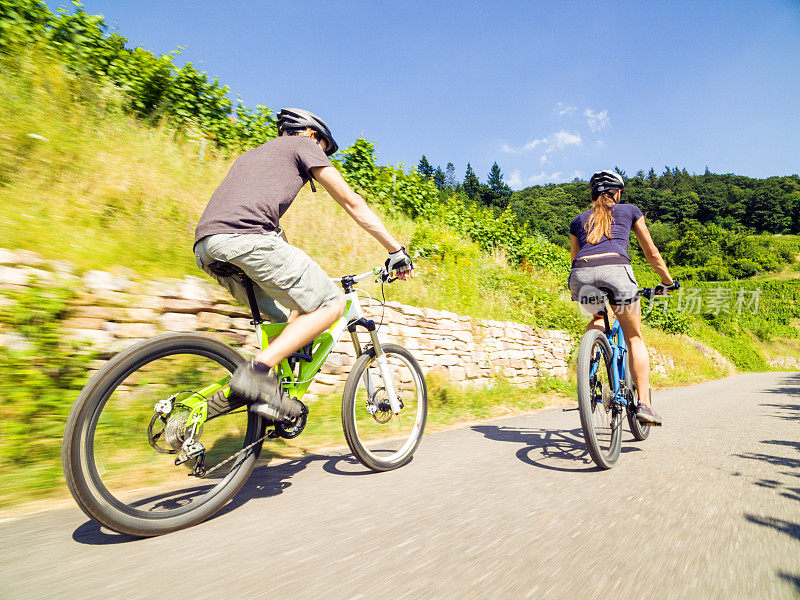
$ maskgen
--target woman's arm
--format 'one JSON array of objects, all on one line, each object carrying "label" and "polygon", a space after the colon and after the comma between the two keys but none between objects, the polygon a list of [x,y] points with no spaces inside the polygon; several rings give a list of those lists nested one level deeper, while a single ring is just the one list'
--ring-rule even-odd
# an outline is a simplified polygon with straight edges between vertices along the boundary
[{"label": "woman's arm", "polygon": [[671,285],[673,282],[666,265],[658,249],[653,242],[652,238],[646,225],[644,217],[640,217],[633,225],[633,229],[636,235],[639,244],[643,251],[645,256],[649,263],[659,276],[664,285]]},{"label": "woman's arm", "polygon": [[335,167],[331,166],[312,167],[311,171],[314,177],[343,209],[368,233],[384,246],[389,253],[397,252],[402,247],[389,232],[376,214],[371,210],[362,197],[352,190]]},{"label": "woman's arm", "polygon": [[571,261],[573,261],[577,255],[580,249],[578,238],[574,235],[570,233],[570,243]]}]

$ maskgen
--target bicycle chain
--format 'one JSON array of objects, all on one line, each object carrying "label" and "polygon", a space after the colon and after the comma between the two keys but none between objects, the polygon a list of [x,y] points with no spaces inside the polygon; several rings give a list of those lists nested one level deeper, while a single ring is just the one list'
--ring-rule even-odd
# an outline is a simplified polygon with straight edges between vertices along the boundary
[{"label": "bicycle chain", "polygon": [[221,467],[263,441],[269,437],[269,432],[254,442],[247,446],[243,448],[239,451],[213,467],[197,478],[206,478]]}]

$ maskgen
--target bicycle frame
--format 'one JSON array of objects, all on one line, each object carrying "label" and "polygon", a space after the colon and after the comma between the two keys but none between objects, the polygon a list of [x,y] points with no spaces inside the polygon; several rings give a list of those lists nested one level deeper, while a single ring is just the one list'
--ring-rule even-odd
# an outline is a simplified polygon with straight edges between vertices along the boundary
[{"label": "bicycle frame", "polygon": [[[627,406],[627,401],[620,382],[627,381],[626,365],[625,358],[628,351],[619,321],[615,320],[613,326],[609,324],[608,314],[607,309],[600,312],[603,316],[605,325],[605,333],[612,351],[612,379],[614,396],[613,401],[621,406]],[[595,375],[600,364],[600,360],[593,363],[590,373],[590,377]]]},{"label": "bicycle frame", "polygon": [[[299,359],[296,376],[289,358],[281,361],[277,368],[283,389],[292,397],[301,400],[325,363],[331,352],[346,330],[350,333],[357,357],[363,352],[356,330],[356,326],[362,326],[369,332],[371,343],[375,351],[377,364],[392,411],[396,414],[400,414],[401,406],[396,393],[387,361],[374,322],[365,318],[358,294],[353,286],[359,281],[380,273],[372,271],[356,276],[349,276],[339,279],[345,290],[345,310],[343,316],[334,323],[331,327],[312,342],[311,361]],[[231,391],[227,387],[230,379],[228,375],[185,398],[180,403],[191,410],[186,428],[198,427],[208,419],[208,399],[220,391],[227,397]],[[259,347],[263,349],[268,346],[270,339],[279,335],[288,323],[262,323],[256,309],[254,316],[254,324]],[[367,372],[365,375],[368,394],[372,397],[374,393],[374,386]]]}]

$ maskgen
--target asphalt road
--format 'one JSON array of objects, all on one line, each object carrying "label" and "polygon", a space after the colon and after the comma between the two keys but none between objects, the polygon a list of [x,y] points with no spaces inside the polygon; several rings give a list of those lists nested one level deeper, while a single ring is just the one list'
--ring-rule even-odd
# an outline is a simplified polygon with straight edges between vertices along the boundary
[{"label": "asphalt road", "polygon": [[257,469],[242,492],[214,519],[193,528],[157,538],[136,540],[101,530],[74,507],[0,521],[0,598],[167,598],[408,599],[515,598],[800,598],[800,374],[746,374],[700,385],[657,392],[655,398],[667,423],[644,443],[636,443],[626,431],[620,461],[612,471],[596,471],[585,452],[577,413],[551,409],[426,436],[411,465],[383,474],[366,473],[342,451]]}]

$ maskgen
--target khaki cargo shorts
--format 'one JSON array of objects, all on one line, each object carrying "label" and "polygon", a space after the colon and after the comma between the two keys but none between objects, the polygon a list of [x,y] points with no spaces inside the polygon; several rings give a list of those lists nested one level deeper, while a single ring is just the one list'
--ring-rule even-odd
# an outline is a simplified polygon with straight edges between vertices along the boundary
[{"label": "khaki cargo shorts", "polygon": [[273,322],[286,322],[290,310],[296,310],[303,314],[334,303],[341,297],[342,291],[329,278],[320,266],[301,250],[289,244],[275,231],[263,233],[247,234],[216,234],[204,237],[195,244],[195,256],[198,266],[221,284],[242,304],[249,305],[245,289],[235,278],[218,276],[209,271],[208,265],[215,261],[223,261],[238,266],[253,280],[257,303],[263,315]]}]

